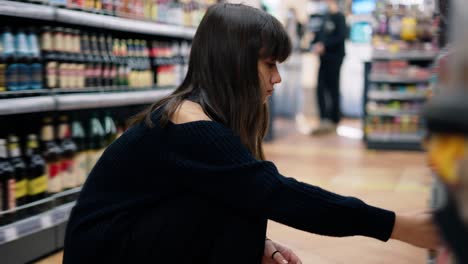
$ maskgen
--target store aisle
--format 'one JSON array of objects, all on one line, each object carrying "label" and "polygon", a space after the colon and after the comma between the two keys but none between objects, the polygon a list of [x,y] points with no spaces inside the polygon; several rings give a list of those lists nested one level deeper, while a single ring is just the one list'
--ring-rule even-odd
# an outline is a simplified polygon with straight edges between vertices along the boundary
[{"label": "store aisle", "polygon": [[[416,210],[425,208],[428,200],[430,188],[430,173],[425,164],[424,154],[417,152],[378,152],[366,150],[360,140],[339,137],[335,135],[317,138],[306,136],[296,132],[293,121],[280,120],[275,123],[276,133],[276,140],[266,145],[267,158],[275,162],[281,173],[305,182],[345,195],[356,196],[371,204],[382,207],[403,212]],[[292,247],[302,259],[303,263],[334,264],[340,263],[353,264],[366,264],[387,263],[410,264],[425,263],[426,257],[426,251],[395,241],[385,243],[375,240],[361,237],[347,238],[331,238],[308,234],[270,221],[268,232],[269,237]],[[44,264],[52,264],[61,263],[61,252],[37,263]],[[359,121],[348,121],[343,122],[346,126],[359,127]]]}]

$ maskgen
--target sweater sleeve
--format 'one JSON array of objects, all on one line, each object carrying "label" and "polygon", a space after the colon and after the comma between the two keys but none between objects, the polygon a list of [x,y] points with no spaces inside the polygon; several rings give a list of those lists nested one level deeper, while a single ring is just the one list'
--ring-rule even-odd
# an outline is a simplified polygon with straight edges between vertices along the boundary
[{"label": "sweater sleeve", "polygon": [[393,212],[367,205],[357,198],[341,196],[311,185],[281,175],[272,162],[256,160],[241,143],[238,137],[219,129],[196,129],[189,132],[197,139],[195,145],[190,147],[190,151],[184,152],[184,158],[177,159],[178,167],[182,167],[188,173],[182,173],[181,177],[184,188],[224,203],[225,205],[249,214],[258,215],[295,228],[317,234],[337,237],[359,235],[371,237],[384,241],[389,239],[394,226],[395,216]]}]

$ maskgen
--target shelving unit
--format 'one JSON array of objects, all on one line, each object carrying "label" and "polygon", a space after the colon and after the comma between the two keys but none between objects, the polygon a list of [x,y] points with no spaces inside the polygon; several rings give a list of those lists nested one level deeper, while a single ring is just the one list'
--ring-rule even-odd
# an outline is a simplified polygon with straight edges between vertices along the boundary
[{"label": "shelving unit", "polygon": [[[415,85],[429,84],[430,79],[412,79],[390,75],[380,74],[371,74],[372,62],[365,62],[365,84],[363,106],[363,114],[364,112],[363,124],[365,132],[364,138],[367,148],[378,150],[409,150],[413,151],[422,150],[423,131],[417,133],[411,132],[410,133],[404,132],[399,133],[391,132],[387,133],[379,132],[369,132],[367,128],[368,124],[370,118],[404,118],[409,119],[412,117],[419,117],[420,111],[417,109],[374,109],[370,110],[368,106],[368,102],[398,102],[405,103],[424,102],[427,98],[428,92],[419,90],[411,92],[393,91],[381,91],[371,89],[371,85],[385,85],[394,86]],[[419,61],[432,61],[436,54],[430,53],[424,54],[420,53],[408,54],[387,54],[380,52],[373,55],[373,61],[387,61],[396,60]]]},{"label": "shelving unit", "polygon": [[[32,261],[40,257],[62,248],[65,234],[65,230],[68,219],[75,202],[70,200],[75,200],[81,189],[82,188],[74,188],[39,201],[15,209],[16,215],[23,211],[29,216],[25,218],[0,227],[0,253],[2,264],[25,263]],[[4,217],[10,212],[2,212],[1,216]],[[35,214],[32,212],[39,212]]]},{"label": "shelving unit", "polygon": [[0,0],[0,15],[27,18],[68,24],[85,26],[111,30],[163,36],[190,39],[194,36],[196,29],[191,27],[187,27],[176,25],[171,25],[160,23],[134,20],[126,18],[116,17],[99,14],[87,13],[82,11],[70,10],[58,7],[34,4]]},{"label": "shelving unit", "polygon": [[[6,264],[27,263],[63,248],[66,225],[69,215],[80,192],[81,188],[75,188],[33,203],[18,207],[13,210],[0,212],[0,264]],[[175,86],[142,88],[116,87],[82,88],[72,89],[64,88],[0,92],[0,117],[8,119],[17,115],[22,115],[44,112],[56,112],[151,104],[174,91]],[[185,40],[191,40],[196,32],[196,28],[112,16],[75,10],[71,10],[52,5],[0,0],[0,17],[25,18],[37,21],[45,21],[55,25],[71,26],[75,25],[90,28],[148,35],[173,39],[178,41]],[[180,56],[165,58],[150,58],[156,66],[171,64],[187,65],[187,58]],[[57,55],[52,53],[42,59],[61,61],[61,58],[47,57]],[[78,56],[76,63],[80,63]]]}]

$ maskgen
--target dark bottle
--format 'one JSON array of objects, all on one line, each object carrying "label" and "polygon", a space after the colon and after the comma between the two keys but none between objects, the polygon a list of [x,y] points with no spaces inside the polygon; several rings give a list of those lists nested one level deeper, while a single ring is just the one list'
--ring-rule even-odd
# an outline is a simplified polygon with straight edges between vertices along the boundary
[{"label": "dark bottle", "polygon": [[27,191],[27,167],[22,155],[18,137],[14,135],[10,135],[8,139],[8,146],[10,157],[10,164],[14,167],[15,173],[15,191],[16,205],[19,206],[26,204],[28,202]]},{"label": "dark bottle", "polygon": [[29,202],[33,202],[45,198],[47,194],[48,181],[47,172],[47,166],[46,162],[42,156],[40,151],[38,139],[35,134],[30,134],[27,139],[26,150],[26,157],[28,173],[27,189],[29,200]]},{"label": "dark bottle", "polygon": [[54,129],[51,118],[45,118],[43,126],[41,132],[42,150],[43,156],[46,161],[47,166],[48,187],[47,189],[48,193],[53,195],[62,191],[63,189],[63,180],[61,168],[61,159],[62,151],[58,144],[55,141],[54,133]]},{"label": "dark bottle", "polygon": [[78,186],[78,182],[77,177],[75,170],[75,158],[77,151],[77,146],[71,137],[71,132],[70,127],[68,123],[68,116],[60,116],[60,122],[58,132],[60,142],[62,151],[62,160],[61,162],[62,166],[61,170],[63,175],[63,185],[64,189],[69,189],[74,188]]},{"label": "dark bottle", "polygon": [[96,113],[93,113],[91,118],[89,121],[89,131],[88,135],[89,151],[89,166],[90,172],[99,159],[105,147],[105,133],[101,123],[98,118]]},{"label": "dark bottle", "polygon": [[0,190],[2,197],[1,196],[2,202],[2,210],[11,210],[16,207],[15,188],[16,190],[15,183],[15,173],[14,168],[11,164],[8,158],[7,147],[7,141],[4,139],[0,139]]},{"label": "dark bottle", "polygon": [[74,164],[75,168],[74,170],[77,178],[77,186],[81,186],[85,181],[89,172],[88,165],[88,152],[87,139],[85,131],[80,121],[75,117],[72,123],[72,138],[75,143],[77,147],[76,155]]},{"label": "dark bottle", "polygon": [[103,122],[104,126],[105,140],[105,146],[107,146],[111,144],[117,137],[117,133],[118,133],[116,125],[112,117],[111,116],[109,111],[106,111]]}]

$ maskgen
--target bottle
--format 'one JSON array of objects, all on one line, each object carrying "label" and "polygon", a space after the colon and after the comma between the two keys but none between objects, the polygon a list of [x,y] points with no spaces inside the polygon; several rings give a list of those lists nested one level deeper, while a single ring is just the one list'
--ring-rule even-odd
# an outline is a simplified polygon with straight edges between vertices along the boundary
[{"label": "bottle", "polygon": [[43,85],[43,69],[42,64],[36,61],[37,62],[33,62],[30,66],[30,89],[41,89],[43,88],[42,83]]},{"label": "bottle", "polygon": [[62,151],[58,144],[55,142],[54,131],[51,118],[45,118],[43,122],[44,122],[41,132],[42,150],[43,156],[46,162],[48,182],[47,190],[48,194],[52,195],[61,192],[63,189],[63,175],[61,171],[61,157]]},{"label": "bottle", "polygon": [[10,157],[10,162],[14,169],[15,173],[15,191],[16,205],[19,206],[26,204],[28,199],[27,194],[27,169],[26,164],[22,156],[18,137],[14,135],[10,135],[8,139],[8,146]]},{"label": "bottle", "polygon": [[16,188],[15,183],[15,173],[14,168],[11,164],[8,158],[7,147],[7,142],[4,138],[0,138],[0,191],[2,195],[1,200],[2,198],[2,206],[3,204],[2,210],[13,210],[16,206],[16,197],[15,192]]},{"label": "bottle", "polygon": [[42,28],[41,39],[41,45],[42,53],[46,56],[50,54],[54,54],[55,50],[54,49],[53,37],[52,28],[47,26],[46,26]]},{"label": "bottle", "polygon": [[26,38],[27,39],[28,55],[29,57],[37,59],[40,57],[40,53],[38,39],[36,32],[36,31],[33,27],[29,27],[31,28],[28,28]]},{"label": "bottle", "polygon": [[28,178],[27,183],[27,188],[28,198],[29,202],[34,202],[45,198],[47,193],[48,180],[47,173],[47,166],[46,162],[42,156],[40,150],[37,136],[34,134],[29,134],[27,138],[26,150],[27,174]]},{"label": "bottle", "polygon": [[0,93],[5,91],[7,90],[6,79],[6,64],[2,57],[1,59],[0,57]]},{"label": "bottle", "polygon": [[12,30],[8,27],[5,27],[4,26],[2,35],[3,39],[3,56],[7,58],[15,56],[15,38],[11,31]]},{"label": "bottle", "polygon": [[89,171],[91,171],[98,161],[102,153],[105,146],[104,142],[105,136],[104,130],[98,118],[96,113],[93,113],[91,118],[89,121],[89,131],[88,135],[89,151]]},{"label": "bottle", "polygon": [[88,154],[87,139],[85,131],[80,121],[75,117],[72,123],[72,139],[76,144],[77,148],[74,165],[75,166],[74,170],[77,178],[77,186],[84,184],[86,178],[89,172],[88,169]]},{"label": "bottle", "polygon": [[6,89],[9,91],[18,91],[19,89],[19,64],[15,58],[8,58],[7,63],[8,65],[5,72],[6,85]]},{"label": "bottle", "polygon": [[107,146],[111,144],[117,137],[117,128],[115,123],[112,117],[111,116],[109,111],[106,111],[105,114],[103,122],[104,126],[105,138],[105,146]]},{"label": "bottle", "polygon": [[26,90],[30,88],[30,84],[31,72],[29,61],[21,60],[17,65],[18,82],[17,83],[17,90]]},{"label": "bottle", "polygon": [[63,186],[65,190],[77,187],[78,185],[78,178],[75,171],[76,166],[74,164],[77,150],[77,146],[71,137],[70,127],[68,123],[68,116],[60,116],[60,122],[58,132],[60,142],[62,151],[62,159],[61,163],[62,165],[61,169],[63,176]]}]

